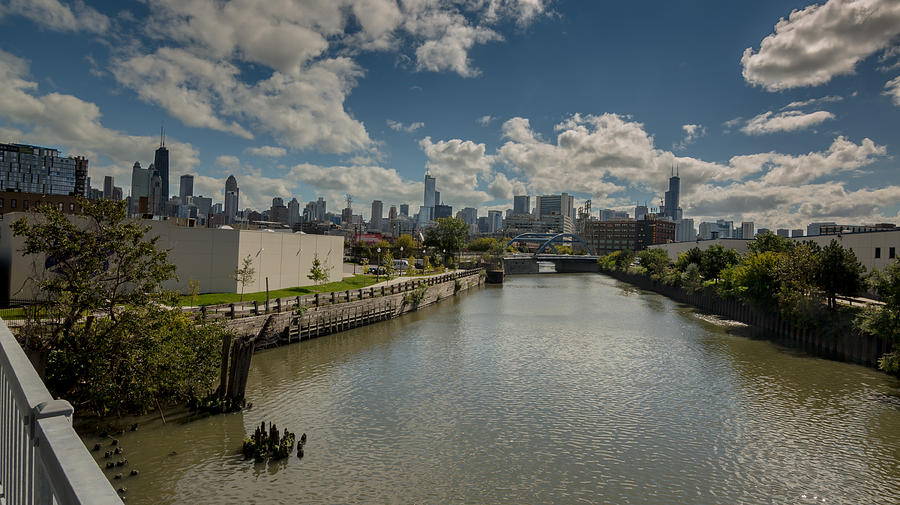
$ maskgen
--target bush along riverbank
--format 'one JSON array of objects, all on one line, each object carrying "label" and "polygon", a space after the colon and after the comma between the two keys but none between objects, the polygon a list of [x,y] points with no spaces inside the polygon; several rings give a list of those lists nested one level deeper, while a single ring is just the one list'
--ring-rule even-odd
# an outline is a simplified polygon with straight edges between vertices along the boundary
[{"label": "bush along riverbank", "polygon": [[[900,262],[896,262],[882,272],[867,273],[852,251],[845,249],[836,241],[822,248],[811,242],[798,243],[767,233],[750,242],[748,252],[743,255],[716,245],[704,249],[694,248],[681,254],[673,264],[663,249],[651,249],[639,252],[619,251],[598,259],[602,272],[617,279],[716,314],[754,326],[760,336],[827,358],[854,362],[896,374],[900,364],[897,347],[900,330]],[[857,296],[867,288],[881,298],[883,305],[853,306],[839,303],[842,297]]]}]

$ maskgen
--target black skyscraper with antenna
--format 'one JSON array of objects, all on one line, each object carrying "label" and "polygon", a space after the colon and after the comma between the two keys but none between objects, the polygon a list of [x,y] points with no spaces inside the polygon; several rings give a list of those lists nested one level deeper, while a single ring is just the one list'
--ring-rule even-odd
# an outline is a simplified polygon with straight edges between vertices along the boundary
[{"label": "black skyscraper with antenna", "polygon": [[154,167],[158,174],[161,180],[161,196],[159,206],[156,210],[156,215],[165,215],[165,205],[170,196],[169,189],[169,154],[168,150],[165,146],[165,136],[163,127],[161,127],[160,146],[155,152],[154,163]]}]

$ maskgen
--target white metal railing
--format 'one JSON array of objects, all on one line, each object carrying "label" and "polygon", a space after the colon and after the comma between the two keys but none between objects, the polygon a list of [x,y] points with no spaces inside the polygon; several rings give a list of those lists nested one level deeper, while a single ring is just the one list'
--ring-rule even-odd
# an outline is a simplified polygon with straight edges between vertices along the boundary
[{"label": "white metal railing", "polygon": [[53,399],[22,349],[2,320],[0,320],[0,505],[63,504],[76,504],[121,505],[122,502],[72,427],[73,408],[67,401]]}]

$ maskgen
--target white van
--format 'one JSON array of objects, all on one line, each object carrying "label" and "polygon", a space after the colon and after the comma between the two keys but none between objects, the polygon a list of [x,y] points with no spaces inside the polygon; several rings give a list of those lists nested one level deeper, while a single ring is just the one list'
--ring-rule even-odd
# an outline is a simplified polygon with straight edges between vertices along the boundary
[{"label": "white van", "polygon": [[409,264],[408,260],[404,259],[394,259],[393,262],[394,269],[398,271],[404,271],[409,269]]}]

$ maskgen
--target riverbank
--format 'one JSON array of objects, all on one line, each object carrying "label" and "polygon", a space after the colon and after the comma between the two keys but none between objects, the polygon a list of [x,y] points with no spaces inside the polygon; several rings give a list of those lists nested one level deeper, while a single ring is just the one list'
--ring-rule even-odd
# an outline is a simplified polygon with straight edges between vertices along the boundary
[{"label": "riverbank", "polygon": [[237,336],[255,336],[255,349],[265,349],[346,330],[399,316],[456,295],[460,292],[482,285],[484,281],[483,269],[472,269],[425,277],[397,278],[363,289],[318,294],[294,299],[277,300],[272,305],[275,313],[253,315],[225,320],[226,327]]},{"label": "riverbank", "polygon": [[777,313],[762,310],[734,299],[725,299],[710,290],[705,290],[689,293],[680,288],[666,285],[654,281],[646,276],[616,271],[601,271],[602,274],[643,289],[660,294],[678,302],[687,304],[717,315],[746,324],[754,328],[756,337],[771,340],[790,347],[797,348],[814,355],[829,359],[850,362],[878,369],[878,359],[891,350],[891,343],[872,335],[859,335],[851,332],[844,328],[802,328]]}]

